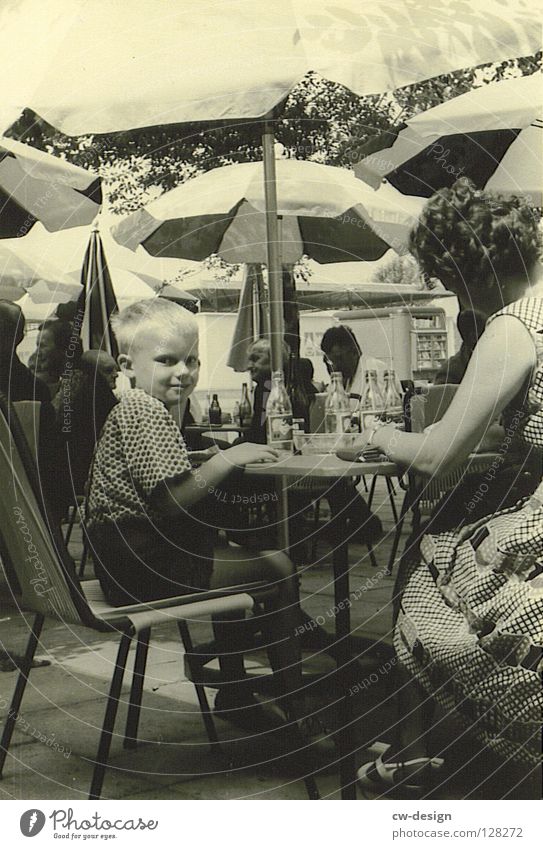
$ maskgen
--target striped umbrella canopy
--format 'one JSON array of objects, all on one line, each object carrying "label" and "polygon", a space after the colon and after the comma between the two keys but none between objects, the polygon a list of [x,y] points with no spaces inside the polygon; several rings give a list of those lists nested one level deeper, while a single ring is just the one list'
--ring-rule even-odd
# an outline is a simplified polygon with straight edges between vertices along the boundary
[{"label": "striped umbrella canopy", "polygon": [[[541,32],[536,20],[534,0],[487,0],[473,4],[459,0],[371,0],[274,0],[270,3],[235,0],[217,4],[217,0],[135,0],[113,3],[109,0],[11,0],[0,7],[0,51],[3,86],[3,107],[31,107],[47,122],[69,134],[105,133],[164,124],[264,116],[280,104],[308,71],[315,71],[361,95],[384,92],[460,68],[532,54],[541,49]],[[21,71],[20,45],[31,46],[32,58]]]},{"label": "striped umbrella canopy", "polygon": [[[483,7],[458,0],[435,0],[430,4],[415,0],[374,0],[370,3],[349,0],[279,0],[266,4],[235,0],[220,4],[213,0],[184,0],[183,4],[162,0],[133,0],[129,3],[112,3],[108,0],[47,0],[14,0],[0,9],[0,53],[5,94],[1,120],[14,119],[21,108],[29,107],[66,134],[101,133],[174,123],[265,116],[262,139],[265,168],[268,263],[270,273],[272,340],[272,362],[277,369],[281,366],[282,311],[281,302],[282,275],[280,262],[273,149],[274,138],[273,111],[308,71],[315,71],[359,94],[381,93],[463,67],[535,53],[540,47],[540,31],[534,24],[533,0],[507,0],[485,0]],[[32,61],[20,69],[20,45],[33,45]]]},{"label": "striped umbrella canopy", "polygon": [[[375,260],[384,255],[391,246],[399,253],[407,252],[407,236],[422,208],[423,202],[416,198],[406,198],[389,186],[376,194],[366,187],[347,170],[305,161],[280,159],[275,163],[276,169],[280,234],[279,252],[282,264],[292,264],[305,255],[321,263],[361,260]],[[229,263],[265,263],[267,259],[266,203],[262,161],[225,166],[205,173],[168,192],[112,227],[112,233],[117,242],[134,250],[141,244],[150,255],[200,260],[217,253]]]},{"label": "striped umbrella canopy", "polygon": [[0,141],[0,239],[21,237],[27,234],[37,221],[41,221],[49,232],[90,224],[96,216],[102,201],[100,178],[84,169],[21,143],[2,137]]},{"label": "striped umbrella canopy", "polygon": [[408,121],[395,137],[388,135],[372,145],[372,151],[355,166],[355,175],[377,189],[384,179],[403,194],[430,197],[437,189],[451,186],[458,177],[467,176],[479,187],[507,194],[522,194],[530,197],[534,205],[541,206],[543,181],[543,74],[537,73],[482,86],[417,115]]}]

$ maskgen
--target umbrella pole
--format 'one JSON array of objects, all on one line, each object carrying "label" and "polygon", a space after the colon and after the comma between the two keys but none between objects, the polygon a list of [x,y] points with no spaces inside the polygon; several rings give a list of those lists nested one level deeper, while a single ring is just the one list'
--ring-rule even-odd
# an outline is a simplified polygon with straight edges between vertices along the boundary
[{"label": "umbrella pole", "polygon": [[277,212],[277,192],[274,145],[273,113],[269,113],[265,119],[262,138],[264,173],[265,203],[269,292],[270,325],[271,333],[270,341],[272,370],[276,371],[283,370],[282,343],[284,336],[284,328],[281,261],[279,237],[279,226]]}]

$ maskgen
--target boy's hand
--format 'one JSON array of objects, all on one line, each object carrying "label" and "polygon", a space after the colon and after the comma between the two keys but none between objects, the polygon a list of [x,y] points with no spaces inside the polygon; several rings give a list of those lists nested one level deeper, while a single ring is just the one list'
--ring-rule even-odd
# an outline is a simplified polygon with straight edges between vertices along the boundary
[{"label": "boy's hand", "polygon": [[188,451],[189,460],[193,464],[197,464],[205,462],[219,452],[219,448],[215,445],[206,449],[195,451]]},{"label": "boy's hand", "polygon": [[233,465],[243,467],[249,464],[258,463],[275,462],[279,457],[279,453],[277,450],[265,445],[250,443],[241,443],[223,452],[224,455]]}]

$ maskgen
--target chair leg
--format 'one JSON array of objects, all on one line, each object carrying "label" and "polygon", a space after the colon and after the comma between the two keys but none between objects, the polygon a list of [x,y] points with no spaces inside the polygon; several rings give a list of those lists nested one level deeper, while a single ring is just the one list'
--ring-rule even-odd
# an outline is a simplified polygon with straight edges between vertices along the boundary
[{"label": "chair leg", "polygon": [[301,747],[299,751],[301,765],[304,772],[303,780],[306,789],[307,795],[310,800],[319,800],[321,797],[312,770],[316,767],[312,762],[312,757],[305,747],[305,743],[297,731],[297,722],[302,718],[289,702],[287,705],[287,712],[289,717],[293,722],[294,733],[300,737]]},{"label": "chair leg", "polygon": [[78,505],[74,504],[71,508],[71,512],[69,516],[68,524],[64,540],[66,546],[69,544],[72,532],[78,512]]},{"label": "chair leg", "polygon": [[396,527],[392,548],[389,559],[386,572],[387,575],[392,575],[393,568],[402,531],[404,522],[411,505],[411,498],[410,491],[407,490],[404,497],[400,511],[400,515]]},{"label": "chair leg", "polygon": [[[202,718],[211,748],[220,745],[213,716],[205,690],[203,685],[194,683]],[[188,654],[192,654],[194,650],[193,643],[187,623],[179,620],[178,625],[179,632],[185,650]]]},{"label": "chair leg", "polygon": [[117,713],[124,674],[126,666],[131,640],[131,636],[124,634],[121,639],[119,646],[114,672],[111,683],[98,750],[89,796],[90,800],[99,799],[108,762],[114,725]]},{"label": "chair leg", "polygon": [[83,544],[81,560],[79,566],[78,574],[80,578],[83,578],[84,576],[86,564],[88,557],[89,549],[87,540],[84,530],[83,533]]},{"label": "chair leg", "polygon": [[396,506],[394,498],[396,493],[392,482],[390,478],[386,476],[386,484],[389,496],[389,499],[394,519],[396,526],[398,522],[398,515]]},{"label": "chair leg", "polygon": [[375,491],[377,479],[377,474],[372,477],[369,493],[368,500],[368,508],[371,510],[372,503],[373,501]]},{"label": "chair leg", "polygon": [[314,503],[314,524],[313,535],[311,543],[311,547],[310,556],[312,564],[316,559],[317,548],[318,542],[318,531],[320,523],[320,497]]},{"label": "chair leg", "polygon": [[20,669],[16,685],[8,712],[0,744],[0,779],[2,774],[12,736],[19,713],[19,710],[26,686],[32,663],[45,618],[41,615],[36,615],[31,630],[25,653]]},{"label": "chair leg", "polygon": [[150,636],[150,629],[145,629],[139,635],[137,641],[136,652],[125,732],[125,736],[123,746],[126,749],[135,749],[137,746],[137,738],[140,715],[144,681]]},{"label": "chair leg", "polygon": [[368,543],[367,546],[369,556],[371,565],[374,568],[378,568],[378,564],[374,551],[372,543]]}]

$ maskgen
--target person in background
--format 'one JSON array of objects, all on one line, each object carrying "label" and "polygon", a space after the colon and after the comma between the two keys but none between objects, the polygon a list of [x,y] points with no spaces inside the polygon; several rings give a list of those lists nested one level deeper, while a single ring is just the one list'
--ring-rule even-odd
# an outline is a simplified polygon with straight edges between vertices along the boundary
[{"label": "person in background", "polygon": [[[255,385],[253,396],[253,414],[249,431],[245,436],[244,440],[263,444],[267,442],[266,423],[266,411],[267,401],[271,388],[271,354],[270,343],[267,338],[259,338],[248,349],[248,370]],[[283,372],[286,377],[289,362],[290,350],[287,344],[283,341],[282,348]]]},{"label": "person in background", "polygon": [[387,367],[384,362],[372,356],[363,354],[355,334],[351,328],[345,325],[336,325],[327,329],[322,337],[321,347],[328,372],[337,371],[342,372],[345,391],[349,394],[362,396],[365,384],[365,374],[367,370],[375,370],[381,387],[384,381],[384,373]]},{"label": "person in background", "polygon": [[100,374],[111,390],[115,393],[117,378],[120,370],[116,361],[112,355],[103,350],[96,350],[92,349],[83,353],[81,360],[82,369],[88,373]]},{"label": "person in background", "polygon": [[74,332],[70,322],[55,318],[47,320],[40,325],[36,349],[29,359],[29,366],[37,377],[45,383],[49,390],[51,401],[58,394],[61,377],[68,370],[77,369],[82,351],[81,343],[77,343],[72,353],[69,349]]},{"label": "person in background", "polygon": [[[379,518],[370,511],[364,499],[353,485],[345,486],[343,481],[331,483],[327,490],[326,497],[334,515],[338,515],[346,510],[347,518],[347,532],[351,541],[373,544],[382,536],[382,526]],[[266,404],[271,384],[271,365],[270,344],[268,339],[263,338],[256,341],[250,348],[248,360],[251,377],[255,384],[253,418],[250,431],[246,436],[256,442],[266,442]],[[285,342],[283,348],[283,361],[288,364],[288,348]],[[334,534],[335,526],[333,520],[328,525],[328,529]]]},{"label": "person in background", "polygon": [[9,301],[0,300],[0,390],[10,402],[27,400],[40,402],[39,439],[36,454],[42,492],[55,520],[59,522],[69,501],[68,490],[68,475],[62,448],[60,432],[57,426],[47,386],[26,367],[22,364],[17,354],[17,349],[24,337],[24,315],[19,306]]},{"label": "person in background", "polygon": [[472,354],[485,329],[486,319],[482,313],[476,310],[462,310],[457,317],[457,326],[462,342],[459,351],[441,365],[432,382],[437,385],[448,384],[460,384],[463,378]]},{"label": "person in background", "polygon": [[58,396],[60,402],[57,412],[57,420],[62,422],[61,430],[70,469],[71,487],[74,499],[83,494],[95,447],[108,414],[118,402],[113,390],[118,370],[115,360],[106,352],[99,350],[89,350],[82,354],[79,363],[79,369],[68,378],[62,377]]}]

